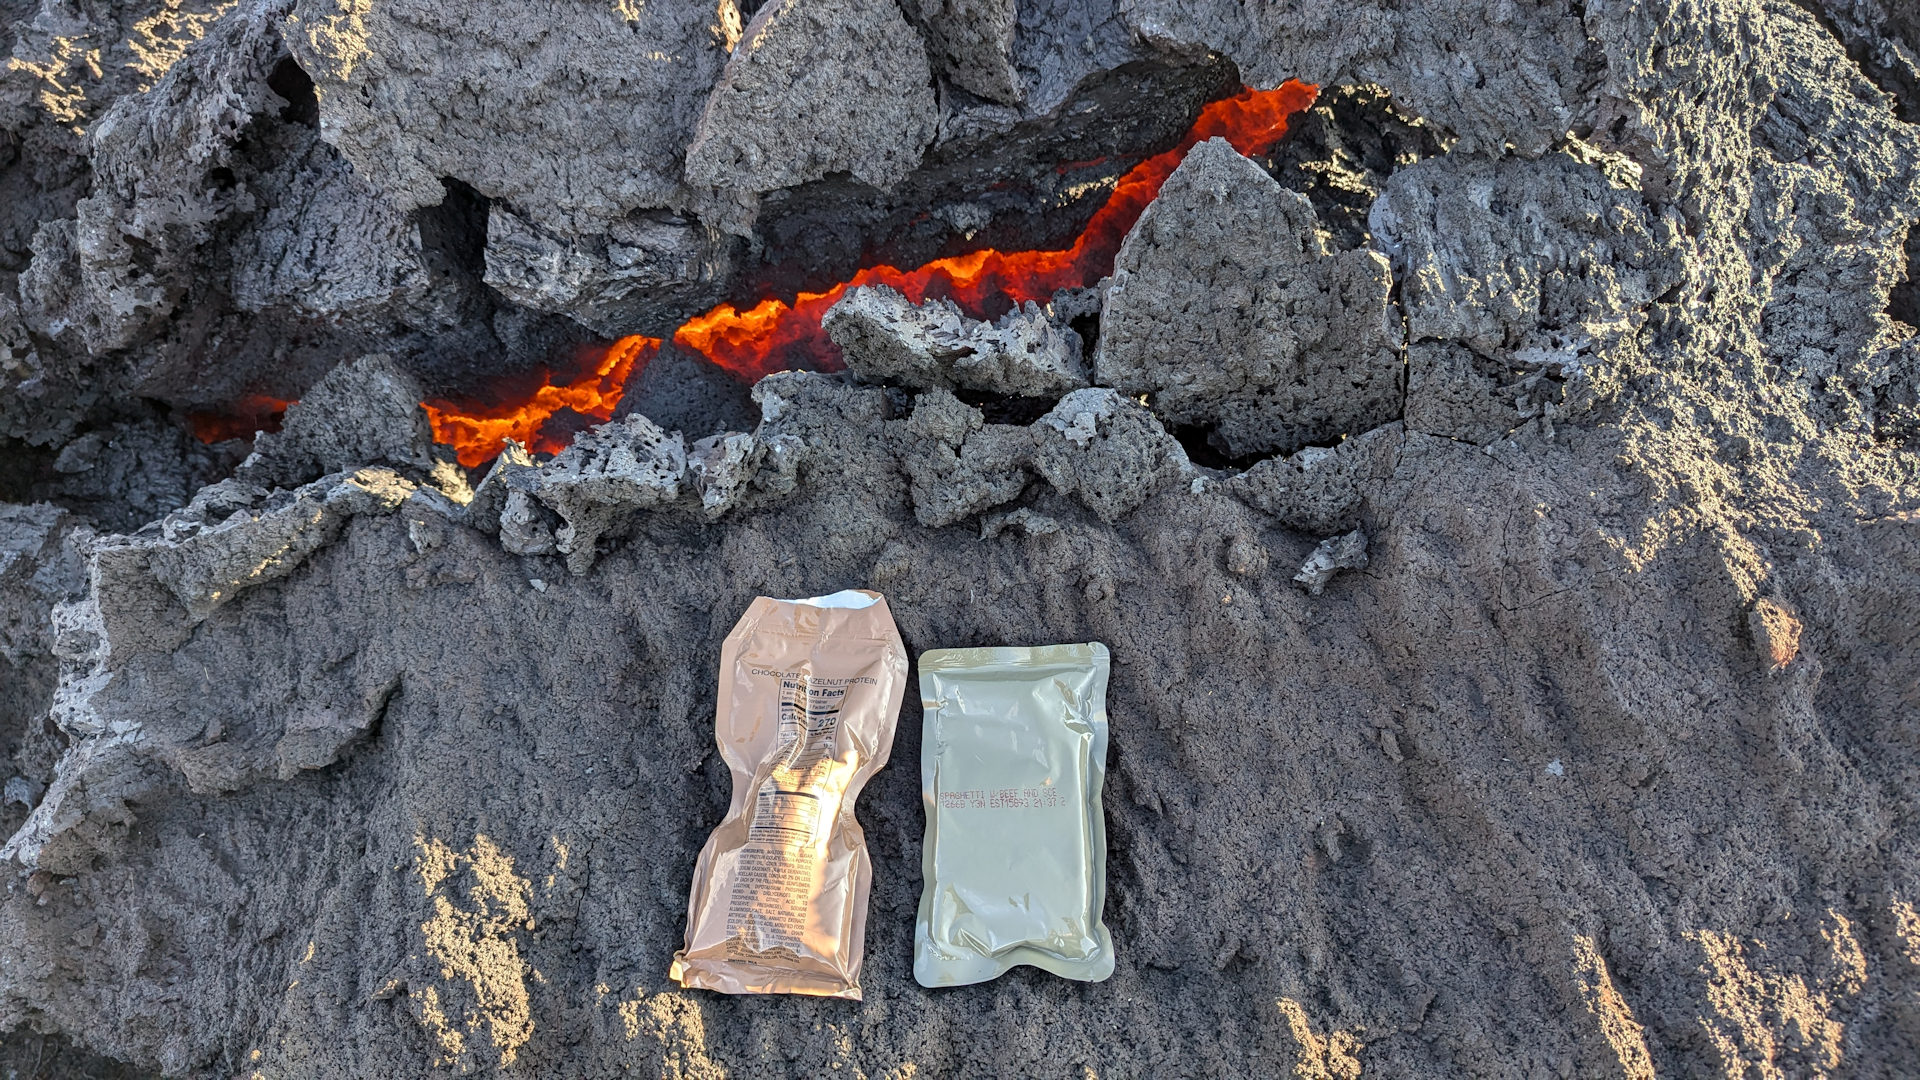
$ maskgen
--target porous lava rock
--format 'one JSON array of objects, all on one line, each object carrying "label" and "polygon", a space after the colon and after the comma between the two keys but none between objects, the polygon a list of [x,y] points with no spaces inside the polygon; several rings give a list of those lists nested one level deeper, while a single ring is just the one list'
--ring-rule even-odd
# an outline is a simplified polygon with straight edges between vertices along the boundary
[{"label": "porous lava rock", "polygon": [[426,1],[364,5],[346,0],[299,0],[286,19],[286,44],[316,85],[321,135],[403,210],[439,204],[443,177],[457,177],[488,197],[505,200],[534,224],[589,234],[635,209],[669,205],[682,191],[680,170],[687,139],[740,31],[734,4],[502,3],[449,7]]},{"label": "porous lava rock", "polygon": [[891,380],[918,389],[962,387],[1005,397],[1056,397],[1089,385],[1080,336],[1030,300],[991,323],[966,317],[951,300],[931,299],[916,305],[887,285],[853,287],[828,311],[822,321],[850,370],[865,380],[878,383]]},{"label": "porous lava rock", "polygon": [[771,0],[756,13],[709,99],[686,157],[687,178],[696,185],[760,192],[793,186],[840,171],[878,188],[890,188],[911,173],[935,133],[936,105],[924,42],[906,20],[895,0]]},{"label": "porous lava rock", "polygon": [[1391,281],[1386,260],[1374,251],[1332,251],[1309,202],[1215,137],[1192,148],[1128,235],[1105,293],[1095,367],[1100,382],[1132,394],[1149,394],[1156,410],[1177,423],[1209,426],[1223,450],[1237,456],[1330,443],[1397,418],[1403,397],[1400,326],[1387,301]]},{"label": "porous lava rock", "polygon": [[[338,365],[286,411],[280,432],[258,434],[252,454],[236,468],[237,479],[269,487],[293,487],[320,475],[364,464],[378,464],[429,472],[439,464],[429,425],[419,403],[424,395],[419,382],[383,354],[374,354]],[[449,472],[444,479],[450,484],[463,484],[465,478]]]}]

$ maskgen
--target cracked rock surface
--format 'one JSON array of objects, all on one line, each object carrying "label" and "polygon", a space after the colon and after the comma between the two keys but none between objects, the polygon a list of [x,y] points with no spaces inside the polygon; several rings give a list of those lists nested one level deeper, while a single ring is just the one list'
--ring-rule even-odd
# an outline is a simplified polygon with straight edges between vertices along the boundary
[{"label": "cracked rock surface", "polygon": [[1390,281],[1386,260],[1373,251],[1332,252],[1311,204],[1216,137],[1192,149],[1126,238],[1105,296],[1096,369],[1100,382],[1129,393],[1149,393],[1158,412],[1177,423],[1208,425],[1224,452],[1237,456],[1330,443],[1393,420],[1401,407],[1401,331],[1387,303]]},{"label": "cracked rock surface", "polygon": [[888,286],[861,286],[851,289],[822,319],[851,372],[870,382],[894,381],[919,389],[960,387],[1010,397],[1056,397],[1088,385],[1081,338],[1032,302],[1012,310],[993,324],[968,318],[950,301],[935,299],[916,305]]}]

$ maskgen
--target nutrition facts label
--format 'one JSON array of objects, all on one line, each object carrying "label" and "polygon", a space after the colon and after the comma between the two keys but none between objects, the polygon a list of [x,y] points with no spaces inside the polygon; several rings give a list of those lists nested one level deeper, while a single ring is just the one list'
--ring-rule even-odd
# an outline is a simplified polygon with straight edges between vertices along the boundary
[{"label": "nutrition facts label", "polygon": [[829,783],[836,770],[851,770],[852,766],[837,759],[837,737],[845,684],[823,685],[802,675],[782,676],[778,698],[779,759],[755,795],[746,844],[740,849],[728,911],[728,935],[753,953],[798,948],[807,925],[809,900],[817,889],[823,846],[816,842],[837,816],[839,784]]}]

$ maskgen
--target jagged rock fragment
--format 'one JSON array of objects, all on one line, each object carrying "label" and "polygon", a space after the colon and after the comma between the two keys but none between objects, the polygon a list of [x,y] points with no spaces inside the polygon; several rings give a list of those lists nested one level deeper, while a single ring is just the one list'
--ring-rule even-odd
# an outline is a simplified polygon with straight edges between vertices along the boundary
[{"label": "jagged rock fragment", "polygon": [[1266,87],[1292,78],[1323,87],[1371,81],[1388,87],[1400,101],[1456,140],[1459,151],[1498,154],[1510,146],[1522,154],[1540,155],[1564,136],[1576,117],[1592,41],[1577,8],[1509,4],[1496,0],[1467,0],[1437,5],[1409,4],[1241,5],[1189,0],[1121,0],[1116,6],[1129,26],[1148,41],[1175,51],[1212,50],[1233,59],[1247,84]]},{"label": "jagged rock fragment", "polygon": [[583,574],[598,556],[598,542],[607,534],[624,527],[636,510],[672,503],[678,498],[687,468],[686,448],[679,433],[668,434],[644,416],[635,415],[582,432],[567,449],[539,469],[534,495],[561,518],[563,525],[554,532],[555,549],[566,558],[570,571]]},{"label": "jagged rock fragment", "polygon": [[950,300],[933,299],[917,305],[888,286],[853,287],[827,313],[822,321],[853,372],[868,382],[896,381],[919,389],[959,387],[1009,396],[1056,396],[1087,386],[1080,337],[1032,303],[1012,310],[994,324],[968,318]]},{"label": "jagged rock fragment", "polygon": [[750,433],[729,432],[706,437],[694,443],[687,456],[687,475],[693,490],[699,497],[702,512],[710,519],[717,519],[735,506],[746,496],[766,449]]},{"label": "jagged rock fragment", "polygon": [[1281,450],[1356,434],[1397,418],[1401,407],[1400,333],[1388,311],[1390,276],[1385,260],[1372,251],[1330,252],[1311,205],[1217,138],[1195,145],[1138,221],[1118,256],[1103,310],[1096,368],[1098,380],[1130,394],[1148,393],[1156,411],[1174,423],[1213,426],[1213,441],[1232,455]]},{"label": "jagged rock fragment", "polygon": [[1058,491],[1078,499],[1104,521],[1110,524],[1139,506],[1190,466],[1185,451],[1145,407],[1106,387],[1074,391],[1032,426],[1037,435],[1032,464]]},{"label": "jagged rock fragment", "polygon": [[1307,447],[1287,457],[1269,457],[1218,485],[1223,491],[1274,517],[1282,527],[1309,534],[1325,535],[1355,528],[1367,485],[1380,483],[1392,476],[1404,438],[1403,426],[1397,423],[1379,427],[1330,447]]},{"label": "jagged rock fragment", "polygon": [[565,314],[609,338],[639,332],[660,333],[717,301],[734,265],[731,242],[716,229],[698,221],[661,212],[637,214],[609,223],[601,234],[571,235],[544,230],[496,201],[490,208],[485,251],[485,283],[515,304],[535,311]]},{"label": "jagged rock fragment", "polygon": [[280,432],[258,435],[252,455],[235,471],[238,479],[268,487],[290,487],[319,475],[365,465],[385,465],[426,472],[436,465],[433,436],[420,402],[425,395],[418,381],[384,354],[373,354],[340,364],[287,409]]},{"label": "jagged rock fragment", "polygon": [[80,548],[93,532],[61,507],[44,503],[21,505],[0,503],[0,659],[14,665],[51,655],[54,631],[47,615],[53,605],[64,600],[85,580]]},{"label": "jagged rock fragment", "polygon": [[1044,536],[1058,534],[1062,528],[1058,520],[1025,507],[1021,507],[1003,513],[989,514],[982,517],[980,538],[984,540],[993,539],[1009,533],[1029,537]]},{"label": "jagged rock fragment", "polygon": [[235,307],[247,313],[287,312],[387,333],[395,320],[432,331],[454,326],[460,314],[456,290],[430,266],[417,217],[382,194],[309,127],[283,124],[268,134],[256,132],[253,138],[273,137],[265,170],[249,180],[262,194],[263,211],[249,220],[224,260],[230,262],[230,288]]},{"label": "jagged rock fragment", "polygon": [[530,489],[512,488],[507,494],[504,505],[497,520],[497,533],[503,549],[515,555],[538,556],[555,554],[558,549],[556,533],[561,521],[554,512],[539,502]]},{"label": "jagged rock fragment", "polygon": [[1324,540],[1307,559],[1293,580],[1299,583],[1313,596],[1320,596],[1331,579],[1340,571],[1362,569],[1368,565],[1367,538],[1363,530],[1356,529],[1344,535]]},{"label": "jagged rock fragment", "polygon": [[192,290],[192,252],[214,239],[217,224],[255,207],[249,194],[217,182],[212,174],[235,164],[235,145],[248,120],[271,100],[266,78],[278,49],[269,17],[257,10],[240,10],[208,27],[208,43],[186,63],[170,65],[151,93],[121,96],[92,127],[89,138],[92,187],[68,218],[40,223],[32,241],[33,259],[19,280],[22,308],[28,324],[38,332],[95,356],[132,345],[159,326]]},{"label": "jagged rock fragment", "polygon": [[701,187],[766,192],[845,172],[874,187],[890,188],[914,169],[935,132],[936,106],[924,44],[893,0],[770,0],[752,19],[711,95],[686,156],[686,179]]},{"label": "jagged rock fragment", "polygon": [[286,23],[286,41],[318,91],[321,135],[403,211],[436,205],[444,198],[443,176],[458,178],[489,198],[506,199],[528,222],[567,233],[597,233],[635,209],[673,205],[687,196],[680,182],[681,158],[705,97],[739,32],[734,4],[606,4],[530,5],[492,0],[451,8],[429,0],[397,0],[369,6],[352,0],[299,0]]},{"label": "jagged rock fragment", "polygon": [[516,489],[515,476],[533,476],[538,466],[524,446],[514,439],[505,439],[501,450],[464,509],[463,519],[465,524],[488,534],[497,534],[501,531],[502,517],[512,491]]},{"label": "jagged rock fragment", "polygon": [[141,553],[154,579],[168,588],[194,622],[201,620],[240,591],[287,575],[318,549],[334,541],[349,518],[359,514],[391,514],[416,487],[386,468],[331,475],[295,490],[273,493],[230,479],[203,491],[188,507],[156,524],[155,535],[136,534],[124,541],[102,540],[103,545],[123,543]]},{"label": "jagged rock fragment", "polygon": [[902,465],[908,475],[916,519],[925,527],[945,526],[1018,497],[1028,481],[1026,466],[1032,454],[1033,435],[1026,427],[985,424],[981,411],[963,403],[948,392],[935,389],[919,395],[910,418],[903,424],[900,448]]},{"label": "jagged rock fragment", "polygon": [[1012,53],[1018,16],[1015,0],[918,0],[919,11],[928,32],[929,53],[933,61],[955,84],[976,95],[1005,104],[1018,104],[1025,93],[1025,85],[1014,65]]},{"label": "jagged rock fragment", "polygon": [[1412,429],[1485,444],[1535,415],[1551,419],[1586,407],[1640,355],[1639,333],[1655,300],[1682,279],[1681,226],[1672,214],[1656,217],[1612,161],[1576,146],[1538,161],[1434,159],[1394,173],[1369,216],[1376,243],[1392,256],[1404,286],[1402,300],[1411,341],[1406,416]]}]

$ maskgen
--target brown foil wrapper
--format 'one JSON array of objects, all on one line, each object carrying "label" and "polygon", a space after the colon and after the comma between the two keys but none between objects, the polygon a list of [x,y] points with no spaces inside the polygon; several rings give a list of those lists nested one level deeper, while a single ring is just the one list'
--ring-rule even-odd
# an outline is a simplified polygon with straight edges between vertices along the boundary
[{"label": "brown foil wrapper", "polygon": [[708,840],[695,865],[684,948],[674,956],[669,975],[683,986],[732,993],[792,993],[859,999],[871,870],[864,834],[853,813],[859,792],[890,754],[909,661],[886,604],[877,592],[851,590],[808,600],[755,599],[722,646],[715,738],[734,779],[730,810]]}]

